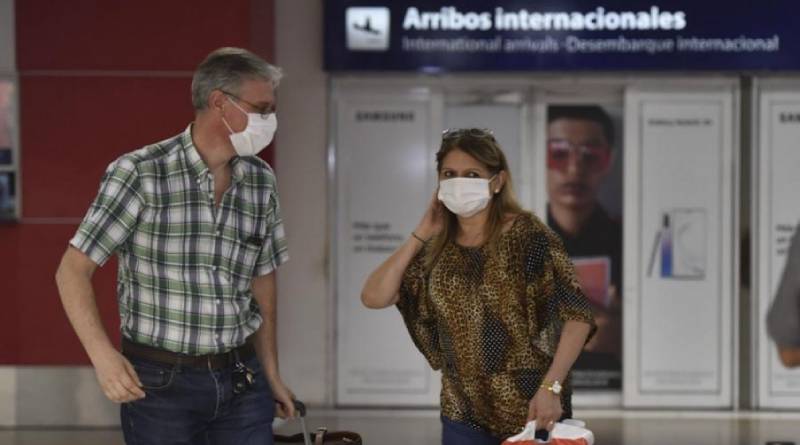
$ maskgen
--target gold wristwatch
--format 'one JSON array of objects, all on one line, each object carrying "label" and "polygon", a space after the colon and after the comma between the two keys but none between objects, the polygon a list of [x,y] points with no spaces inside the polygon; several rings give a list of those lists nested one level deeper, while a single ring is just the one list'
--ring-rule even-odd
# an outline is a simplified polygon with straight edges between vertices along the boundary
[{"label": "gold wristwatch", "polygon": [[556,395],[560,395],[562,390],[562,386],[560,382],[557,380],[553,381],[552,383],[545,380],[543,380],[541,386],[540,384],[540,388],[543,388],[551,392]]}]

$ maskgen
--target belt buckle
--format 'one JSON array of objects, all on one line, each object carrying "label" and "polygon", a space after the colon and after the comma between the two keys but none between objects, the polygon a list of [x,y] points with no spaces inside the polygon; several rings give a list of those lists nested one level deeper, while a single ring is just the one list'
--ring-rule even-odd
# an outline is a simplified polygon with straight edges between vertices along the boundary
[{"label": "belt buckle", "polygon": [[206,354],[205,360],[209,369],[220,369],[224,368],[228,365],[229,361],[229,357],[225,354]]}]

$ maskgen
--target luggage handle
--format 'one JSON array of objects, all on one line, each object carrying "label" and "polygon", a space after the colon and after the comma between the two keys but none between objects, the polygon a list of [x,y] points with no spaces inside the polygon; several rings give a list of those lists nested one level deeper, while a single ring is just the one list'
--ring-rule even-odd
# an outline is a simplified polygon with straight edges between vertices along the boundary
[{"label": "luggage handle", "polygon": [[314,432],[310,433],[306,424],[305,418],[307,413],[305,405],[301,402],[297,400],[292,400],[300,421],[302,433],[289,436],[274,435],[276,442],[297,443],[301,441],[306,445],[323,445],[325,440],[329,437],[337,443],[340,441],[345,443],[362,444],[360,436],[355,433],[347,431],[336,431],[331,433],[324,427],[320,427]]},{"label": "luggage handle", "polygon": [[300,417],[305,417],[306,415],[306,408],[304,403],[298,400],[293,400],[293,403],[296,411],[299,413]]},{"label": "luggage handle", "polygon": [[299,418],[304,442],[304,445],[312,445],[311,442],[310,437],[305,420],[306,412],[305,404],[298,400],[293,400],[293,402],[295,409],[299,414]]},{"label": "luggage handle", "polygon": [[[293,404],[296,412],[299,414],[298,417],[300,421],[302,433],[301,433],[303,440],[304,445],[312,445],[305,419],[307,412],[305,404],[298,400],[293,399]],[[291,439],[290,437],[284,436],[275,435],[275,439]],[[283,405],[283,403],[278,401],[279,405]]]}]

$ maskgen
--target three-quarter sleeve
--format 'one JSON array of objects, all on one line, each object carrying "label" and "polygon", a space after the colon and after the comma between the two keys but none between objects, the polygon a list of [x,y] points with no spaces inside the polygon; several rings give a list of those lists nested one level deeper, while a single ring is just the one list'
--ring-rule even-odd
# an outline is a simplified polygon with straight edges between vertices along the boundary
[{"label": "three-quarter sleeve", "polygon": [[779,286],[767,316],[767,328],[770,335],[778,345],[790,347],[800,347],[800,232],[796,232],[792,240],[787,259]]},{"label": "three-quarter sleeve", "polygon": [[579,285],[572,263],[558,236],[548,229],[544,228],[533,233],[523,242],[528,299],[530,300],[528,307],[529,327],[533,336],[534,345],[547,356],[554,356],[563,324],[568,321],[577,321],[589,324],[592,328],[586,342],[595,334],[596,327],[591,308]]},{"label": "three-quarter sleeve", "polygon": [[417,347],[427,360],[433,369],[441,369],[442,362],[438,331],[438,325],[435,311],[431,303],[428,288],[428,274],[424,265],[425,249],[421,249],[414,258],[404,273],[399,292],[399,298],[396,305],[402,316],[411,337]]},{"label": "three-quarter sleeve", "polygon": [[591,338],[596,328],[591,307],[578,282],[574,266],[561,241],[555,233],[549,232],[550,255],[553,271],[555,290],[551,298],[555,298],[558,309],[559,319],[563,322],[573,320],[587,323],[592,326],[592,331],[587,339]]}]

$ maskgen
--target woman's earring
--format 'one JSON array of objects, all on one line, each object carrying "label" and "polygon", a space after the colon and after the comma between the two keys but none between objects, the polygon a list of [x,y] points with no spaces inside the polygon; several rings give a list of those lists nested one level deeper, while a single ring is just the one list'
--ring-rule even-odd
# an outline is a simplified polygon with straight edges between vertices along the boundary
[{"label": "woman's earring", "polygon": [[499,193],[500,190],[499,189],[495,189],[495,193]]}]

